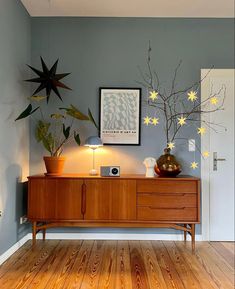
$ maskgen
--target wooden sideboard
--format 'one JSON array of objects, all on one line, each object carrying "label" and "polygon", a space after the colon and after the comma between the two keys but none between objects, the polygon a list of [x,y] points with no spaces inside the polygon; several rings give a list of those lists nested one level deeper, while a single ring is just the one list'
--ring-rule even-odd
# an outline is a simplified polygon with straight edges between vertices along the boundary
[{"label": "wooden sideboard", "polygon": [[186,234],[189,233],[192,238],[192,248],[194,251],[195,245],[195,224],[200,223],[200,179],[188,176],[181,176],[174,178],[147,178],[143,175],[124,175],[120,177],[106,177],[70,174],[54,177],[47,177],[43,175],[37,175],[28,177],[28,220],[32,222],[33,244],[36,242],[36,235],[41,229],[45,240],[46,228],[68,226],[87,227],[137,227],[141,228],[150,227],[163,227],[172,228],[184,231],[184,240],[186,240]]}]

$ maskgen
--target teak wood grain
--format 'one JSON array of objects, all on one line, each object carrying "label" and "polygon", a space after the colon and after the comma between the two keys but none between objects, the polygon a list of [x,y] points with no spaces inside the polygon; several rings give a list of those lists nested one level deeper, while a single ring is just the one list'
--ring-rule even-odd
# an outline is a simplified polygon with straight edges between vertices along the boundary
[{"label": "teak wood grain", "polygon": [[234,260],[234,251],[230,250],[232,242],[228,243],[198,242],[195,254],[192,254],[189,242],[157,241],[118,241],[66,240],[62,241],[56,240],[43,241],[39,240],[34,248],[30,246],[30,241],[24,245],[0,267],[0,289],[7,289],[15,288],[20,289],[45,289],[49,288],[64,289],[80,288],[87,289],[97,288],[102,289],[221,289],[234,289],[234,268],[227,259]]},{"label": "teak wood grain", "polygon": [[36,235],[38,231],[42,230],[44,239],[47,228],[62,226],[99,227],[168,227],[184,231],[184,239],[186,239],[186,232],[190,233],[192,237],[192,247],[194,250],[195,244],[195,224],[200,223],[200,181],[198,178],[183,176],[175,178],[146,178],[142,175],[126,175],[119,177],[103,177],[97,176],[93,177],[84,175],[69,174],[56,177],[48,177],[40,175],[29,177],[28,218],[32,222],[33,234],[33,244],[36,240]]},{"label": "teak wood grain", "polygon": [[131,180],[106,180],[85,180],[86,190],[86,210],[84,216],[86,220],[136,220],[136,186],[135,181]]}]

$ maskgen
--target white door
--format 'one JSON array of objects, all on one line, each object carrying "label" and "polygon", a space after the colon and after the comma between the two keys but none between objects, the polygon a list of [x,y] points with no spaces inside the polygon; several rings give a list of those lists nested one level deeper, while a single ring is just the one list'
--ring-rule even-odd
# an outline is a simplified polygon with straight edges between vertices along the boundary
[{"label": "white door", "polygon": [[[217,111],[203,117],[202,119],[214,123],[221,125],[219,126],[213,126],[217,132],[213,131],[213,129],[209,129],[207,134],[203,136],[201,146],[202,152],[208,150],[211,156],[207,159],[202,159],[202,233],[205,239],[213,241],[234,241],[234,74],[235,70],[231,69],[213,69],[208,75],[202,83],[201,92],[202,100],[207,98],[210,95],[216,94],[216,97],[221,100],[225,95],[224,102],[224,110]],[[200,72],[203,78],[209,70],[204,69]],[[217,106],[214,104],[210,104],[210,109],[212,110]]]}]

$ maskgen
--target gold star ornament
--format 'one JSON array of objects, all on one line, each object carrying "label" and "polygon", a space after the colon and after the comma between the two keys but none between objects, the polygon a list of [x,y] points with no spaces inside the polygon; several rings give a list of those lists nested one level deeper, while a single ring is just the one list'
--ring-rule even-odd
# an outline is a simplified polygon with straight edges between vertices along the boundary
[{"label": "gold star ornament", "polygon": [[196,100],[197,98],[197,92],[193,91],[190,91],[187,95],[188,95],[188,100],[192,101],[192,102]]},{"label": "gold star ornament", "polygon": [[151,118],[149,116],[145,116],[147,117],[144,117],[144,124],[148,126],[151,122]]},{"label": "gold star ornament", "polygon": [[172,150],[175,146],[176,145],[172,142],[170,142],[167,144],[167,148],[168,148]]},{"label": "gold star ornament", "polygon": [[152,117],[152,124],[156,126],[158,123],[159,125],[159,118],[154,117],[153,119]]},{"label": "gold star ornament", "polygon": [[149,97],[152,101],[156,100],[158,97],[158,91],[157,93],[154,89],[154,91],[151,91]]},{"label": "gold star ornament", "polygon": [[198,134],[204,135],[206,132],[206,128],[204,127],[199,127],[198,130]]},{"label": "gold star ornament", "polygon": [[178,119],[178,124],[182,126],[186,124],[185,120],[187,119],[185,117],[181,117],[179,118]]},{"label": "gold star ornament", "polygon": [[191,168],[194,169],[198,168],[198,163],[196,163],[195,161],[191,163]]},{"label": "gold star ornament", "polygon": [[218,102],[219,101],[217,97],[214,97],[210,98],[210,103],[214,105],[216,105]]},{"label": "gold star ornament", "polygon": [[202,155],[203,155],[204,159],[205,158],[209,157],[210,154],[209,151],[204,151]]}]

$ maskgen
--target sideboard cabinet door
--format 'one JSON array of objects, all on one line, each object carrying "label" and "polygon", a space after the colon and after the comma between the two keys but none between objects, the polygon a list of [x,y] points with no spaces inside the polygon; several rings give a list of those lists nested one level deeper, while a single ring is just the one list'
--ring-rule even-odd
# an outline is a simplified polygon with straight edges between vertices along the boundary
[{"label": "sideboard cabinet door", "polygon": [[41,220],[82,220],[83,216],[81,211],[81,207],[82,189],[83,180],[75,179],[64,179],[56,178],[58,179],[50,178],[52,179],[46,178],[30,179],[29,184],[28,207],[28,218],[32,220],[34,219]]},{"label": "sideboard cabinet door", "polygon": [[84,218],[86,220],[136,220],[136,180],[120,180],[116,179],[94,180],[85,180],[86,194],[86,206]]},{"label": "sideboard cabinet door", "polygon": [[28,204],[28,218],[31,219],[44,220],[51,219],[55,219],[56,213],[55,215],[56,191],[56,186],[57,180],[55,179],[50,179],[34,178],[36,179],[32,179],[29,181]]},{"label": "sideboard cabinet door", "polygon": [[81,211],[82,195],[82,188],[83,180],[75,179],[58,179],[57,182],[57,190],[55,207],[56,207],[55,213],[57,221],[58,220],[82,220],[83,216]]}]

